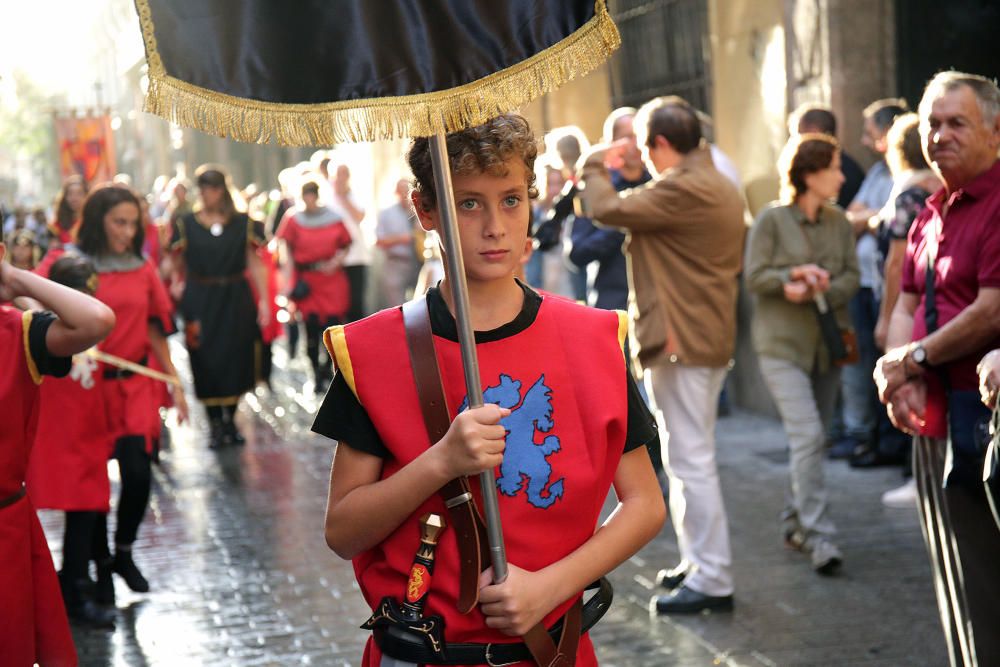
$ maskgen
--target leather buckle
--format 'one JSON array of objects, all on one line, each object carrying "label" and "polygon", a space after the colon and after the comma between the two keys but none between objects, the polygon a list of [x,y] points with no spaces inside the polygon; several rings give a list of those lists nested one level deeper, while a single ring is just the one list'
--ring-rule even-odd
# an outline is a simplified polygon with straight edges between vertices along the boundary
[{"label": "leather buckle", "polygon": [[472,498],[471,492],[466,491],[466,492],[445,501],[446,508],[451,509],[459,505],[469,502]]},{"label": "leather buckle", "polygon": [[516,664],[517,662],[521,662],[520,660],[512,662],[503,663],[499,663],[493,662],[491,651],[493,644],[489,643],[486,647],[484,654],[485,659],[488,666],[493,667],[505,667]]}]

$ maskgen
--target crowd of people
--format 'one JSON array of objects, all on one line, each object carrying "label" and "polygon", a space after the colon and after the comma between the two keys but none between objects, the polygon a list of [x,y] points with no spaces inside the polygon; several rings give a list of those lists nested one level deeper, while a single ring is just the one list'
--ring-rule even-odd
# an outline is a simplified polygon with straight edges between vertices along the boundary
[{"label": "crowd of people", "polygon": [[[639,108],[615,109],[593,146],[578,128],[557,128],[538,141],[521,117],[509,114],[448,138],[474,327],[488,405],[463,412],[440,432],[420,429],[422,389],[397,375],[412,362],[411,314],[394,306],[416,302],[434,339],[446,402],[454,410],[465,400],[450,283],[434,234],[440,227],[426,141],[416,140],[406,158],[413,178],[395,182],[392,203],[374,215],[352,188],[350,167],[322,151],[279,175],[280,189],[236,188],[223,165],[204,165],[188,180],[162,177],[145,197],[123,177],[105,185],[67,178],[52,210],[17,211],[3,222],[0,299],[24,310],[0,309],[9,371],[0,380],[0,399],[18,399],[25,428],[0,433],[16,446],[0,488],[0,518],[25,530],[22,548],[37,557],[39,528],[34,516],[7,516],[26,490],[33,508],[66,512],[58,587],[40,563],[18,591],[50,610],[60,594],[70,621],[94,628],[114,628],[114,574],[135,592],[151,590],[133,555],[164,430],[163,409],[190,416],[166,338],[176,333],[185,343],[212,450],[244,444],[236,417],[242,395],[271,380],[272,344],[283,338],[293,356],[303,335],[315,393],[324,398],[313,429],[338,441],[325,532],[332,550],[355,561],[361,587],[372,601],[401,590],[410,574],[414,515],[455,510],[435,493],[447,480],[498,466],[501,501],[531,541],[512,541],[510,580],[479,590],[483,628],[453,610],[470,602],[455,544],[441,549],[439,567],[454,576],[430,608],[448,619],[448,641],[484,646],[572,615],[580,591],[636,551],[660,529],[664,492],[682,559],[656,573],[660,614],[733,610],[735,586],[727,516],[715,456],[715,427],[738,332],[737,309],[741,281],[755,304],[748,332],[760,371],[786,432],[790,454],[788,494],[775,531],[823,576],[843,567],[823,474],[826,458],[844,458],[851,467],[899,466],[905,483],[882,496],[887,507],[919,507],[953,665],[1000,663],[1000,642],[988,627],[1000,601],[1000,527],[982,478],[988,421],[999,387],[1000,347],[1000,185],[1000,90],[989,79],[950,71],[932,79],[915,114],[903,99],[879,99],[863,110],[864,143],[875,163],[866,171],[840,147],[833,111],[810,103],[790,116],[788,141],[775,165],[782,185],[778,200],[755,212],[750,228],[740,178],[728,157],[711,142],[711,119],[679,97],[660,97]],[[566,449],[577,432],[587,451],[559,468],[513,448],[529,407],[540,410],[530,423],[545,433],[544,458]],[[595,513],[593,484],[616,489],[622,507],[594,534]],[[108,541],[109,459],[122,471],[112,545]],[[67,654],[65,635],[40,636],[36,656]],[[565,531],[544,539],[553,516],[563,516]],[[594,653],[586,641],[571,650],[589,665]],[[365,664],[379,664],[382,646],[368,647]],[[566,397],[575,395],[594,409],[579,414]],[[36,614],[37,628],[54,627]]]}]

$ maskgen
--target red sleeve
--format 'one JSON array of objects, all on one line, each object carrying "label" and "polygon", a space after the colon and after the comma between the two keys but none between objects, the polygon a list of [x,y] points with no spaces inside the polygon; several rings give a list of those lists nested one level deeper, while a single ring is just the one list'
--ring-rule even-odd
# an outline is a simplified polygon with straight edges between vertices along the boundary
[{"label": "red sleeve", "polygon": [[294,209],[289,209],[283,216],[274,237],[283,240],[292,245],[296,242],[296,234],[297,226],[294,222]]},{"label": "red sleeve", "polygon": [[149,303],[149,321],[158,323],[162,328],[164,335],[170,335],[176,331],[173,319],[173,305],[165,287],[153,265],[147,261],[145,272],[147,280]]},{"label": "red sleeve", "polygon": [[338,231],[339,233],[336,246],[338,250],[350,246],[352,242],[352,238],[348,229],[343,223],[338,223]]}]

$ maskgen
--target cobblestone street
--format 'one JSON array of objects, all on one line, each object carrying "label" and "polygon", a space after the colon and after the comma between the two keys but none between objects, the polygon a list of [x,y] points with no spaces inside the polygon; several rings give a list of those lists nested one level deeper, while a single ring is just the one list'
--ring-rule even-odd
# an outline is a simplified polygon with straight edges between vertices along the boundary
[{"label": "cobblestone street", "polygon": [[[204,416],[197,414],[193,425],[174,429],[174,438],[156,470],[151,508],[136,545],[135,559],[151,581],[152,593],[132,595],[118,578],[118,627],[114,632],[75,631],[83,666],[208,665],[358,665],[366,634],[357,627],[368,616],[349,565],[335,556],[323,542],[323,519],[333,443],[308,432],[317,403],[301,362],[289,363],[277,345],[274,390],[251,396],[239,413],[248,445],[215,452],[206,448]],[[890,666],[947,664],[927,563],[915,510],[888,510],[879,505],[880,493],[898,484],[898,470],[852,471],[842,462],[827,463],[828,480],[846,562],[842,576],[822,579],[812,572],[805,557],[782,548],[777,519],[787,478],[784,437],[778,422],[738,413],[719,422],[719,462],[731,527],[737,585],[734,613],[667,619],[647,612],[656,570],[677,562],[676,542],[669,527],[641,553],[612,574],[617,602],[592,634],[603,666],[656,665],[849,665]],[[45,512],[42,517],[58,567],[62,525],[61,513]]]}]

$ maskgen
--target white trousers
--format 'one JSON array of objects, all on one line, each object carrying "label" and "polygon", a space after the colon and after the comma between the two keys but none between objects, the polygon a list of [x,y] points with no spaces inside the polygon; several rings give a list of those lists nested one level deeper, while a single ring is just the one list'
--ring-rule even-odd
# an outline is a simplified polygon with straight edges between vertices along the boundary
[{"label": "white trousers", "polygon": [[670,516],[676,532],[682,563],[688,572],[684,582],[688,587],[706,595],[721,596],[733,594],[732,563],[727,521],[715,458],[715,429],[719,397],[726,373],[726,368],[694,367],[674,363],[647,369],[645,375],[647,390],[656,402],[663,465],[669,479],[669,500]]}]

